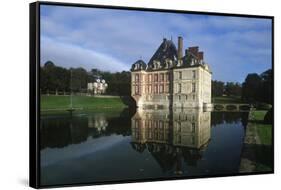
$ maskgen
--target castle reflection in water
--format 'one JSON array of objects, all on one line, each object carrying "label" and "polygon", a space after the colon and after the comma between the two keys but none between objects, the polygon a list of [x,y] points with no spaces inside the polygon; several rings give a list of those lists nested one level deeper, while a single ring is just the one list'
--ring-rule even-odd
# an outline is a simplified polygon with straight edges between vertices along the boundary
[{"label": "castle reflection in water", "polygon": [[[63,114],[59,115],[50,115],[42,116],[40,122],[40,143],[42,172],[42,176],[46,183],[50,183],[62,180],[72,181],[72,175],[68,174],[66,170],[61,170],[62,165],[77,168],[76,176],[81,182],[87,179],[99,180],[111,179],[116,176],[115,171],[119,171],[118,176],[124,179],[143,177],[149,177],[182,176],[186,175],[190,176],[237,172],[239,168],[243,138],[248,119],[248,112],[211,112],[200,109],[146,110],[131,110],[125,109],[124,111],[77,113],[70,115]],[[60,179],[48,179],[47,176],[55,176],[60,171]],[[101,175],[99,168],[106,172]],[[100,166],[108,169],[103,170]],[[97,171],[92,171],[94,167]]]},{"label": "castle reflection in water", "polygon": [[[176,164],[176,169],[175,173],[181,173],[182,158],[188,165],[196,165],[198,159],[199,161],[202,153],[206,148],[210,140],[211,128],[211,112],[205,112],[201,109],[176,109],[172,110],[138,110],[132,118],[131,121],[132,138],[131,142],[132,146],[136,151],[141,152],[147,149],[152,154],[162,167],[165,170],[171,170]],[[169,162],[168,166],[165,162]],[[171,163],[172,159],[174,163]]]}]

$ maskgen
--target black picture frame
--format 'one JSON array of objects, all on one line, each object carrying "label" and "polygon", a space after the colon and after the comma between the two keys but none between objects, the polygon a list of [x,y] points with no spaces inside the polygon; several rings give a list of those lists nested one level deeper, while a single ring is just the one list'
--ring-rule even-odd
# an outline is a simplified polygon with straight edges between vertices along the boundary
[{"label": "black picture frame", "polygon": [[273,102],[272,108],[273,110],[273,122],[274,120],[274,17],[272,16],[241,14],[228,13],[210,12],[179,10],[158,9],[154,8],[130,7],[120,6],[98,5],[86,4],[70,3],[48,2],[38,2],[30,3],[29,8],[29,32],[30,46],[29,52],[30,66],[29,64],[30,72],[30,79],[29,84],[30,88],[29,95],[29,124],[30,122],[29,134],[29,185],[34,188],[49,188],[58,187],[81,186],[89,185],[110,184],[140,182],[146,182],[168,180],[190,179],[197,178],[207,178],[216,177],[237,176],[263,174],[270,174],[274,173],[274,121],[272,124],[272,158],[273,170],[268,172],[262,172],[240,173],[228,175],[220,174],[210,176],[178,177],[143,179],[129,180],[107,181],[103,181],[92,183],[79,183],[59,185],[49,185],[43,186],[40,182],[40,5],[47,5],[62,6],[73,7],[77,7],[98,8],[109,9],[141,11],[171,13],[181,13],[205,15],[224,16],[252,18],[257,18],[270,19],[272,24],[272,48],[271,46],[272,54],[273,86],[272,98]]}]

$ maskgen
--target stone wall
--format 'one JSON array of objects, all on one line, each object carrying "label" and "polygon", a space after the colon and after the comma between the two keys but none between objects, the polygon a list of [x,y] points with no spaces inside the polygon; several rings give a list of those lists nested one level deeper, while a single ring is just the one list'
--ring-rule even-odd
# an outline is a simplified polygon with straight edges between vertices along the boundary
[{"label": "stone wall", "polygon": [[154,72],[136,71],[132,72],[131,77],[131,90],[131,95],[135,100],[139,108],[167,108],[171,107],[180,108],[193,108],[202,107],[206,104],[211,104],[211,73],[207,70],[200,66],[196,67],[178,68],[170,70],[152,71]]}]

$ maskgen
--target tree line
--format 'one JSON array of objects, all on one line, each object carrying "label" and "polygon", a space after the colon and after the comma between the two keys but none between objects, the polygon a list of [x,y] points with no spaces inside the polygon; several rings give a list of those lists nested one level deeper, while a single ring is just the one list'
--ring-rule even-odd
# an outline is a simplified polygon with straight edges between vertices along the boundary
[{"label": "tree line", "polygon": [[256,73],[252,73],[248,74],[245,80],[242,85],[242,100],[251,103],[261,102],[271,104],[273,103],[273,74],[272,69],[268,69],[268,70],[260,74],[260,75]]},{"label": "tree line", "polygon": [[242,91],[242,85],[240,83],[234,82],[226,82],[226,83],[221,81],[213,80],[212,83],[212,97],[219,97],[224,95],[229,96],[239,96],[240,98]]},{"label": "tree line", "polygon": [[88,71],[81,67],[75,68],[71,68],[67,69],[56,65],[51,61],[47,61],[44,65],[40,67],[40,89],[42,94],[69,94],[71,90],[72,92],[76,93],[80,92],[85,93],[87,92],[87,84],[91,82],[95,82],[97,78],[101,78],[105,80],[108,85],[106,92],[106,94],[111,95],[130,95],[130,72],[126,71],[119,72],[113,73],[105,71],[101,71],[95,68],[90,71]]},{"label": "tree line", "polygon": [[244,102],[253,103],[261,102],[271,104],[273,103],[272,95],[273,87],[273,76],[272,69],[269,69],[264,72],[260,74],[255,73],[251,73],[247,75],[247,76],[242,84],[238,83],[230,82],[226,82],[214,80],[212,82],[212,97],[229,96],[234,96],[241,97],[241,98]]},{"label": "tree line", "polygon": [[[82,92],[87,93],[87,84],[90,82],[95,82],[97,78],[102,78],[107,82],[108,86],[106,94],[111,95],[129,96],[131,92],[130,77],[130,71],[125,71],[113,73],[105,71],[101,71],[95,68],[93,68],[90,72],[81,67],[68,69],[55,65],[52,61],[47,61],[44,65],[40,67],[40,88],[42,94],[69,94],[71,90],[73,93]],[[249,103],[262,102],[272,104],[272,92],[273,88],[272,84],[272,70],[270,69],[260,74],[254,73],[248,74],[243,83],[231,82],[226,82],[215,80],[212,81],[212,97],[229,96],[234,96],[241,97],[242,100]]]}]

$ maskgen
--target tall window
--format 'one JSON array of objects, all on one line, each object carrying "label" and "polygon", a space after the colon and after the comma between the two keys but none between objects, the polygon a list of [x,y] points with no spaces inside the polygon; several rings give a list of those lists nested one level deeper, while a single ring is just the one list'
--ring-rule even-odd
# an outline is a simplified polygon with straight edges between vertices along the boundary
[{"label": "tall window", "polygon": [[149,85],[149,94],[153,93],[152,92],[152,85]]},{"label": "tall window", "polygon": [[149,74],[149,78],[148,81],[151,82],[152,80],[152,76],[153,75]]},{"label": "tall window", "polygon": [[169,75],[169,73],[166,73],[166,81],[169,81],[170,80]]},{"label": "tall window", "polygon": [[160,76],[160,81],[163,82],[164,80],[164,73],[161,73]]},{"label": "tall window", "polygon": [[136,85],[135,88],[135,94],[139,94],[140,88],[139,90],[139,85]]},{"label": "tall window", "polygon": [[192,78],[195,79],[196,77],[196,71],[194,69],[192,72]]},{"label": "tall window", "polygon": [[178,93],[181,93],[181,84],[178,84]]},{"label": "tall window", "polygon": [[164,85],[162,83],[160,86],[159,92],[162,93],[164,92]]},{"label": "tall window", "polygon": [[158,86],[156,85],[154,85],[154,93],[157,94],[158,92]]},{"label": "tall window", "polygon": [[195,123],[192,123],[192,127],[191,131],[194,132],[195,132]]},{"label": "tall window", "polygon": [[178,74],[179,74],[179,79],[182,79],[182,72],[180,70]]},{"label": "tall window", "polygon": [[196,87],[195,83],[192,83],[192,92],[195,92],[196,91]]},{"label": "tall window", "polygon": [[154,77],[154,81],[157,82],[158,80],[158,74],[155,74]]},{"label": "tall window", "polygon": [[135,77],[135,81],[138,82],[139,82],[139,74],[136,74]]}]

